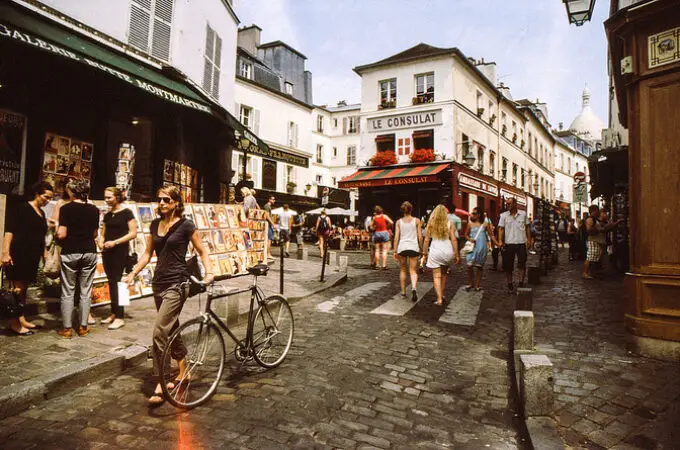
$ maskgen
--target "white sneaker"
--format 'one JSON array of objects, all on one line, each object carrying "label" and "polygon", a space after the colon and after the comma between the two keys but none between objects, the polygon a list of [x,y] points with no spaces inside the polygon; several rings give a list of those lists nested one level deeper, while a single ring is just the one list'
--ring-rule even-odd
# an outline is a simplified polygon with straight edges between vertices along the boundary
[{"label": "white sneaker", "polygon": [[125,324],[123,319],[116,318],[108,327],[109,330],[116,330],[124,326]]}]

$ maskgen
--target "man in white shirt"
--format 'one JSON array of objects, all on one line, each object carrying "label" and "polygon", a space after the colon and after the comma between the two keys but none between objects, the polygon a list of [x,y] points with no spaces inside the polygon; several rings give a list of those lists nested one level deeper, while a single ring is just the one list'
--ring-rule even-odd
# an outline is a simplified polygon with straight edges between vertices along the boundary
[{"label": "man in white shirt", "polygon": [[293,218],[294,214],[289,208],[289,204],[283,204],[283,211],[279,215],[280,228],[279,230],[280,240],[285,243],[285,256],[289,258],[290,235],[290,231],[292,227]]},{"label": "man in white shirt", "polygon": [[519,263],[517,265],[520,270],[519,287],[525,287],[525,279],[527,255],[527,247],[526,245],[530,238],[530,231],[529,222],[526,213],[517,209],[517,203],[515,198],[507,198],[506,203],[507,211],[502,213],[499,220],[499,240],[502,246],[501,249],[503,260],[503,267],[506,274],[508,289],[511,293],[514,292],[513,277],[514,261],[516,255]]}]

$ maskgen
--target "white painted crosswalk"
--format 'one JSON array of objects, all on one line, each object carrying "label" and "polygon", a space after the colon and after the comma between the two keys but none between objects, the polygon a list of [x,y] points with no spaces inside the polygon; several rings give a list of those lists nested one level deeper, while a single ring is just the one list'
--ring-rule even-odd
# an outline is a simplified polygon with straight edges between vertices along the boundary
[{"label": "white painted crosswalk", "polygon": [[[402,316],[414,307],[418,303],[411,300],[411,291],[407,289],[407,296],[403,298],[399,292],[389,300],[378,307],[369,312],[372,314],[377,314]],[[419,302],[433,287],[433,283],[422,282],[418,284],[416,292],[417,292],[418,300]]]},{"label": "white painted crosswalk", "polygon": [[470,326],[474,326],[476,322],[480,307],[483,295],[482,291],[466,291],[465,287],[461,287],[448,305],[444,313],[439,319],[439,321],[452,324]]},{"label": "white painted crosswalk", "polygon": [[372,282],[350,290],[342,295],[334,297],[317,305],[317,310],[326,313],[333,313],[338,306],[344,306],[353,304],[360,300],[380,291],[392,283],[387,282]]}]

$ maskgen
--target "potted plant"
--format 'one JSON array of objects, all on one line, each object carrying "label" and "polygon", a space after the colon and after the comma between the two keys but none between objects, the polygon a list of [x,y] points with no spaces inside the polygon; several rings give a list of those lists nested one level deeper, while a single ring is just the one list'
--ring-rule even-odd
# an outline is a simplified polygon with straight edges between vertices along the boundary
[{"label": "potted plant", "polygon": [[416,163],[431,162],[435,160],[435,153],[433,149],[417,149],[412,152],[409,156],[410,163]]},{"label": "potted plant", "polygon": [[489,124],[492,126],[495,121],[496,117],[495,113],[494,115],[493,113],[489,119]]},{"label": "potted plant", "polygon": [[297,185],[295,182],[289,181],[286,185],[286,189],[288,193],[293,193]]},{"label": "potted plant", "polygon": [[370,166],[380,166],[393,165],[398,163],[395,151],[389,150],[385,150],[383,151],[379,151],[374,155],[370,158],[369,163]]},{"label": "potted plant", "polygon": [[501,133],[504,137],[507,131],[507,125],[503,124],[502,127]]},{"label": "potted plant", "polygon": [[512,140],[513,143],[516,143],[517,137],[517,133],[513,133]]},{"label": "potted plant", "polygon": [[386,109],[395,108],[396,106],[396,100],[387,100],[389,101],[384,101],[379,105],[379,109]]},{"label": "potted plant", "polygon": [[483,115],[485,109],[483,108],[477,108],[477,116],[480,117]]}]

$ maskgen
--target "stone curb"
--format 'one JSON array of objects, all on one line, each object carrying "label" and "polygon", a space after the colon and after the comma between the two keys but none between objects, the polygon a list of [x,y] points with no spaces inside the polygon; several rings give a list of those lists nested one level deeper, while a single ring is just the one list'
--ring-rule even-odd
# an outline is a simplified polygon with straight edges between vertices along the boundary
[{"label": "stone curb", "polygon": [[134,345],[123,349],[115,349],[106,354],[63,368],[58,369],[51,373],[37,378],[8,386],[0,389],[0,420],[17,414],[45,400],[65,394],[90,383],[119,374],[131,367],[144,363],[146,360],[147,348]]},{"label": "stone curb", "polygon": [[[512,336],[510,340],[510,353],[512,357],[511,365],[512,365],[511,375],[517,402],[520,407],[531,447],[538,450],[547,449],[563,450],[565,447],[557,431],[557,424],[551,416],[539,416],[527,415],[526,406],[524,402],[527,396],[522,394],[525,384],[525,379],[523,355],[542,356],[550,363],[547,357],[536,352],[534,348],[534,326],[533,313],[529,311],[514,310],[513,318]],[[532,296],[530,291],[525,295]],[[531,300],[527,303],[531,305]]]}]

